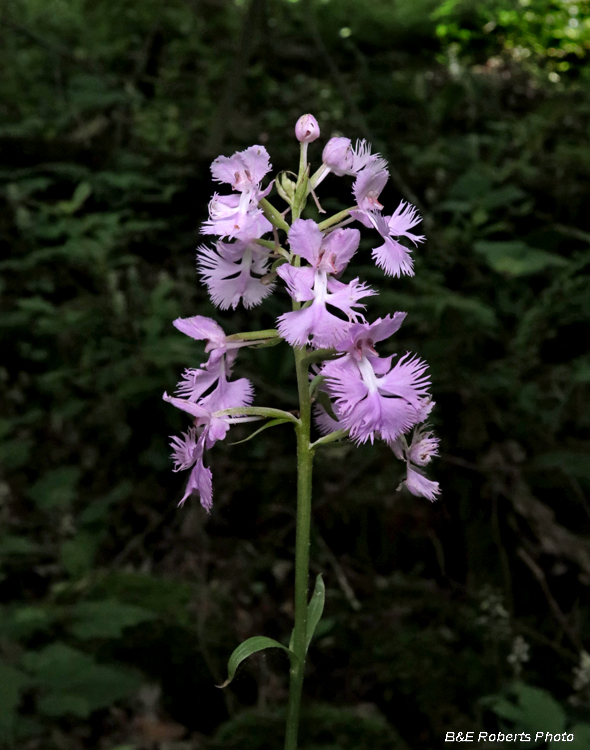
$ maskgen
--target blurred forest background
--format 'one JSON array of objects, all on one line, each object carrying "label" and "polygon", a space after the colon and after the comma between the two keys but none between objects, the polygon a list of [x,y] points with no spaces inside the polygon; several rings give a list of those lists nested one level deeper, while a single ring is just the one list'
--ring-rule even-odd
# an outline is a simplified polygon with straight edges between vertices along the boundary
[{"label": "blurred forest background", "polygon": [[[211,453],[215,494],[210,517],[195,498],[177,510],[186,475],[172,473],[168,441],[189,423],[160,397],[173,389],[183,368],[201,363],[204,350],[170,325],[176,316],[214,315],[229,332],[270,327],[289,302],[280,292],[250,313],[216,313],[195,273],[195,250],[213,187],[208,166],[214,157],[261,142],[270,151],[275,172],[297,165],[296,118],[309,111],[319,119],[323,137],[309,149],[313,169],[330,135],[366,138],[390,161],[391,178],[382,201],[391,208],[403,197],[419,207],[428,241],[417,250],[415,278],[388,279],[361,253],[359,273],[382,292],[368,303],[370,318],[397,310],[409,312],[395,345],[423,356],[430,364],[442,455],[432,468],[443,494],[435,505],[397,490],[401,467],[386,446],[329,445],[317,455],[311,574],[323,573],[328,588],[325,616],[310,650],[301,750],[437,750],[448,731],[573,731],[577,750],[590,748],[590,657],[586,652],[590,612],[590,144],[590,0],[74,0],[4,0],[0,9],[0,306],[2,416],[0,420],[0,746],[53,750],[273,750],[281,748],[288,665],[282,652],[251,657],[226,692],[213,687],[224,679],[228,654],[252,634],[287,639],[292,623],[295,465],[292,431],[281,426],[244,445],[218,444]],[[258,404],[295,408],[295,390],[288,346],[241,353],[236,372],[255,382]],[[336,210],[350,204],[348,181],[329,178],[319,191],[325,208]],[[234,441],[252,431],[237,427]]]}]

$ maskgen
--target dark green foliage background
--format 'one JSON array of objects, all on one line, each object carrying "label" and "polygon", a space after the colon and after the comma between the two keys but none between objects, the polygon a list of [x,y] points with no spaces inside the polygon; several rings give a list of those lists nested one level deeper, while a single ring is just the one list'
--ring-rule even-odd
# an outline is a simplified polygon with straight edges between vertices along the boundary
[{"label": "dark green foliage background", "polygon": [[[570,727],[588,720],[590,672],[575,675],[588,635],[590,568],[590,352],[590,75],[590,7],[588,1],[436,0],[248,0],[5,0],[0,11],[0,373],[2,412],[0,422],[0,744],[25,748],[272,750],[280,748],[287,665],[279,652],[253,657],[226,692],[216,690],[233,647],[252,634],[287,640],[292,621],[292,566],[294,531],[294,439],[284,424],[239,447],[221,443],[211,454],[215,494],[210,517],[192,500],[178,511],[184,477],[171,472],[167,437],[187,427],[187,419],[160,400],[185,368],[203,361],[203,350],[170,325],[176,316],[213,315],[231,332],[272,326],[288,302],[282,291],[251,312],[215,313],[195,273],[195,249],[212,190],[210,160],[257,142],[267,146],[276,172],[298,164],[293,124],[304,111],[317,115],[323,138],[309,149],[313,168],[329,136],[367,137],[389,161],[392,175],[382,201],[391,208],[403,197],[419,206],[427,242],[417,250],[415,278],[386,279],[362,253],[354,269],[382,292],[368,303],[370,318],[405,309],[408,321],[382,352],[413,350],[430,363],[442,455],[431,471],[443,488],[436,505],[397,491],[401,470],[387,446],[332,445],[316,461],[312,569],[327,581],[326,611],[310,653],[302,743],[306,750],[440,749],[446,732]],[[240,354],[236,371],[256,383],[258,405],[296,407],[290,349],[282,346]],[[349,184],[330,177],[319,194],[329,211],[349,205]],[[528,644],[530,657],[519,673],[510,657],[518,636]]]}]

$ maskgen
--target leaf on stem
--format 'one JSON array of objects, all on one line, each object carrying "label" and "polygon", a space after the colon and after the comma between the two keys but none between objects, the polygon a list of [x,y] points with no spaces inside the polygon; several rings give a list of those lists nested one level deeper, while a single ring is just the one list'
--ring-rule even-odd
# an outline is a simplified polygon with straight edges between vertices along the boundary
[{"label": "leaf on stem", "polygon": [[325,376],[320,374],[315,376],[312,380],[309,385],[309,392],[311,397],[317,389],[325,380]]},{"label": "leaf on stem", "polygon": [[317,447],[334,442],[338,441],[349,436],[349,430],[337,430],[324,436],[311,444],[310,448],[315,450]]},{"label": "leaf on stem", "polygon": [[255,653],[270,648],[281,648],[288,654],[291,659],[297,659],[296,655],[282,644],[275,640],[264,636],[255,636],[245,641],[236,648],[230,657],[228,663],[228,677],[226,681],[215,687],[222,688],[227,687],[233,679],[236,673],[238,667],[246,658]]},{"label": "leaf on stem", "polygon": [[321,390],[317,391],[314,397],[316,402],[322,407],[331,418],[337,421],[338,419],[333,410],[333,405],[327,392]]},{"label": "leaf on stem", "polygon": [[236,445],[244,443],[250,440],[256,436],[263,431],[269,428],[280,424],[287,423],[289,420],[278,418],[271,420],[268,422],[246,438],[242,440],[231,443],[228,445]]},{"label": "leaf on stem", "polygon": [[323,612],[325,601],[325,586],[321,574],[316,577],[316,583],[312,597],[308,605],[307,615],[306,638],[306,650],[308,649],[316,628],[321,618]]},{"label": "leaf on stem", "polygon": [[[321,618],[323,612],[325,600],[325,588],[321,574],[319,574],[316,579],[315,588],[307,608],[306,631],[306,653],[307,651],[317,626]],[[289,650],[293,651],[294,641],[294,630],[289,641]]]}]

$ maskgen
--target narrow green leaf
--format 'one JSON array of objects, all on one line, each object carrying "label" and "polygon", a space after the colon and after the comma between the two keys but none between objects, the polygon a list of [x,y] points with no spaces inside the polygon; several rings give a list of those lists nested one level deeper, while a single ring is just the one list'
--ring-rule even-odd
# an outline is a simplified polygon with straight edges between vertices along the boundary
[{"label": "narrow green leaf", "polygon": [[314,397],[315,401],[321,405],[326,412],[332,419],[337,420],[337,418],[333,410],[333,406],[329,396],[327,392],[319,390],[315,393]]},{"label": "narrow green leaf", "polygon": [[228,445],[236,445],[247,442],[256,436],[263,431],[271,427],[288,422],[288,420],[279,418],[271,420],[257,430],[246,438],[242,440],[231,443]]},{"label": "narrow green leaf", "polygon": [[[306,633],[306,652],[309,646],[324,609],[325,597],[325,587],[323,582],[322,575],[317,575],[315,587],[311,599],[308,604],[307,610]],[[294,630],[291,634],[289,645],[289,650],[292,651],[294,642]]]},{"label": "narrow green leaf", "polygon": [[255,341],[272,338],[280,338],[279,332],[275,329],[267,329],[263,330],[243,332],[232,334],[227,337],[227,341]]},{"label": "narrow green leaf", "polygon": [[270,648],[281,648],[288,654],[291,659],[296,659],[295,655],[292,651],[273,639],[262,636],[255,636],[245,641],[236,648],[230,657],[228,664],[228,677],[226,681],[215,687],[224,688],[232,681],[241,662],[254,653]]},{"label": "narrow green leaf", "polygon": [[312,380],[309,385],[309,389],[310,397],[313,396],[314,392],[321,384],[325,380],[325,376],[318,374]]},{"label": "narrow green leaf", "polygon": [[335,442],[347,437],[349,434],[349,430],[337,430],[319,439],[310,445],[310,449],[314,449],[320,446]]},{"label": "narrow green leaf", "polygon": [[307,616],[306,649],[308,649],[316,628],[321,618],[323,612],[325,601],[325,588],[321,574],[316,577],[316,582],[313,594],[308,605]]},{"label": "narrow green leaf", "polygon": [[291,422],[297,425],[300,423],[298,418],[291,413],[278,409],[262,407],[234,407],[214,412],[214,416],[257,416],[262,418],[281,419]]}]

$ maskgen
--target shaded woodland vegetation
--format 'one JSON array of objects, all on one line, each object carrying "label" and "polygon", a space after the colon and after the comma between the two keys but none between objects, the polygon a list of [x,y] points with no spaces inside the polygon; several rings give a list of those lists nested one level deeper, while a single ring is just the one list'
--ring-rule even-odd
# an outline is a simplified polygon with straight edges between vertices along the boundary
[{"label": "shaded woodland vegetation", "polygon": [[[555,0],[364,0],[117,0],[5,0],[0,10],[0,374],[2,412],[0,422],[0,745],[28,750],[145,750],[273,750],[280,748],[287,683],[286,657],[273,651],[250,659],[227,691],[218,690],[229,654],[242,639],[261,634],[284,640],[292,625],[295,465],[292,433],[282,426],[240,446],[220,444],[211,453],[216,495],[209,517],[194,499],[178,510],[185,476],[172,473],[167,437],[186,428],[186,421],[160,398],[174,387],[183,368],[201,363],[203,350],[171,327],[176,316],[214,315],[229,332],[272,327],[289,302],[280,292],[252,311],[215,313],[195,272],[195,250],[212,191],[209,166],[214,157],[261,142],[273,156],[275,173],[298,163],[293,123],[305,111],[317,116],[323,135],[309,155],[317,167],[324,142],[334,133],[367,139],[389,160],[391,177],[382,202],[410,201],[420,209],[427,242],[415,252],[416,277],[387,278],[368,260],[359,272],[382,291],[370,306],[371,318],[401,309],[409,314],[396,339],[399,351],[414,351],[429,362],[436,406],[432,419],[443,453],[432,469],[443,495],[435,505],[396,490],[402,475],[387,446],[328,445],[316,460],[311,574],[323,573],[327,588],[326,612],[310,650],[301,750],[438,750],[447,731],[575,729],[578,750],[590,747],[590,658],[587,654],[590,610],[590,210],[590,3]],[[243,353],[235,371],[255,382],[258,404],[295,408],[291,349],[281,346]],[[349,204],[348,186],[328,177],[324,208],[337,211]]]}]

